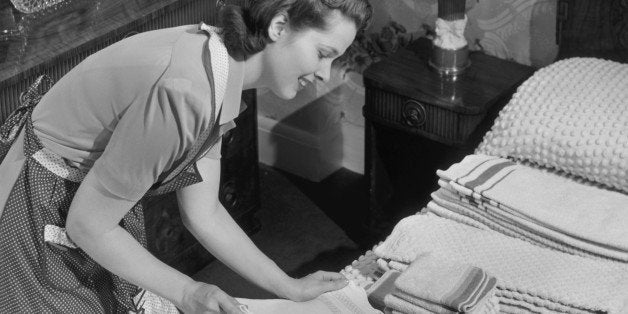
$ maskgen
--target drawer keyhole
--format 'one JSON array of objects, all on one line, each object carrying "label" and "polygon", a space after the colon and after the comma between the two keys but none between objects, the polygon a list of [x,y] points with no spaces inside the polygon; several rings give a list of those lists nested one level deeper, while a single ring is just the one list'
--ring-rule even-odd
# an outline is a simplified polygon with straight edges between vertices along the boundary
[{"label": "drawer keyhole", "polygon": [[413,100],[409,100],[404,103],[403,114],[405,124],[412,127],[420,127],[425,123],[426,119],[426,113],[425,109],[423,105],[417,101]]}]

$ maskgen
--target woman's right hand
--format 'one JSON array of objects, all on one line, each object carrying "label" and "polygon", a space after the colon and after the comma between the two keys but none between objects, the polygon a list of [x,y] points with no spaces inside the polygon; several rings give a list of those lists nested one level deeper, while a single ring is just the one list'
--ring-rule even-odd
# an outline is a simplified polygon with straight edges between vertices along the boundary
[{"label": "woman's right hand", "polygon": [[217,313],[238,314],[243,313],[239,308],[240,304],[236,299],[230,296],[214,285],[201,282],[193,281],[186,285],[184,288],[182,301],[178,308],[185,313]]}]

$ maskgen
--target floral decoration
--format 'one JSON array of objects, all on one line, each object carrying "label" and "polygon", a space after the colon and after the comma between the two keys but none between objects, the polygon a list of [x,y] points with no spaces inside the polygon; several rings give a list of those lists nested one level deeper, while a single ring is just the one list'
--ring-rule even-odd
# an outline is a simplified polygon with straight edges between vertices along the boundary
[{"label": "floral decoration", "polygon": [[383,27],[380,32],[367,33],[361,32],[357,35],[355,40],[342,57],[338,58],[336,64],[340,69],[342,73],[354,72],[361,73],[371,64],[389,56],[400,48],[406,46],[413,40],[413,36],[409,34],[404,26],[394,21],[391,21]]}]

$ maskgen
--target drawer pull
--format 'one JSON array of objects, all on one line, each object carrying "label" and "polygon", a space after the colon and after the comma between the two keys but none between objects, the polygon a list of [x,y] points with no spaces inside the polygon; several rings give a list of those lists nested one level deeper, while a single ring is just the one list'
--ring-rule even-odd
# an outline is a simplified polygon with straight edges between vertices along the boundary
[{"label": "drawer pull", "polygon": [[403,111],[403,115],[405,124],[412,127],[420,127],[425,123],[426,119],[426,113],[425,109],[423,105],[417,101],[413,100],[407,100],[404,104]]},{"label": "drawer pull", "polygon": [[232,130],[230,130],[223,135],[223,143],[225,143],[227,145],[233,145],[233,144],[235,141],[236,136],[233,128]]},{"label": "drawer pull", "polygon": [[234,181],[230,180],[224,184],[220,192],[221,201],[224,207],[229,210],[235,208],[239,202],[236,189],[236,185]]}]

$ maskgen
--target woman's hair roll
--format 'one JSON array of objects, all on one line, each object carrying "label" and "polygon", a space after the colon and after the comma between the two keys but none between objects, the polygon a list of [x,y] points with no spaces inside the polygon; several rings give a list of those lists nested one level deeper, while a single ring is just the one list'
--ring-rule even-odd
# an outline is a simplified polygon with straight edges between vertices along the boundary
[{"label": "woman's hair roll", "polygon": [[242,6],[227,4],[219,8],[218,26],[222,28],[223,40],[231,57],[239,61],[245,60],[250,56],[264,49],[270,41],[268,29],[273,18],[277,15],[283,13],[287,15],[289,27],[294,31],[298,31],[309,28],[324,29],[328,28],[327,18],[332,11],[336,10],[354,22],[358,30],[364,30],[368,25],[372,15],[372,8],[367,0],[244,0]]}]

